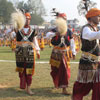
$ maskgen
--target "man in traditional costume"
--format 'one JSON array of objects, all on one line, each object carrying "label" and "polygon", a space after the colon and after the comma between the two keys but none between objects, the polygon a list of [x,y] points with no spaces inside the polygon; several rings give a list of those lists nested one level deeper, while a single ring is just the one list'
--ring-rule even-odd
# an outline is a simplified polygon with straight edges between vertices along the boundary
[{"label": "man in traditional costume", "polygon": [[[62,88],[62,94],[68,95],[70,94],[66,89],[68,86],[68,81],[70,77],[70,67],[69,60],[70,62],[69,51],[70,42],[72,38],[72,37],[70,33],[67,33],[70,31],[67,31],[67,25],[66,18],[66,14],[62,13],[59,13],[59,14],[56,19],[55,23],[56,27],[57,28],[51,30],[55,33],[52,35],[51,44],[52,44],[54,48],[53,48],[50,61],[51,67],[51,74],[54,84],[56,88]],[[73,46],[73,54],[74,58],[76,54],[75,50],[75,46]]]},{"label": "man in traditional costume", "polygon": [[84,26],[83,26],[81,34],[82,48],[81,47],[82,52],[79,64],[79,67],[77,79],[75,83],[74,84],[73,91],[72,100],[83,100],[83,96],[86,96],[90,91],[91,89],[92,91],[92,99],[90,100],[100,100],[100,47],[99,43],[100,37],[100,31],[98,31],[97,25],[99,24],[100,20],[100,10],[96,8],[92,8],[87,12],[86,17],[86,18],[88,22],[89,23]]},{"label": "man in traditional costume", "polygon": [[[40,54],[39,52],[40,48],[39,48],[36,36],[36,34],[35,30],[32,30],[31,26],[30,28],[30,23],[31,17],[30,13],[26,13],[23,15],[22,16],[21,12],[16,13],[18,14],[14,13],[16,14],[12,14],[12,18],[14,22],[15,21],[14,25],[15,23],[16,38],[16,52],[15,50],[16,58],[16,67],[17,65],[16,71],[19,72],[20,84],[20,88],[22,89],[26,89],[27,93],[31,95],[31,94],[35,94],[31,91],[30,87],[32,83],[32,75],[34,74],[35,62],[35,52],[36,50],[37,57],[40,58]],[[25,25],[24,24],[23,24],[24,22],[23,23],[24,20],[24,16],[26,20]],[[20,24],[22,24],[25,26],[23,28],[22,25]],[[19,19],[18,20],[18,21],[15,20]],[[20,22],[22,21],[22,23]]]},{"label": "man in traditional costume", "polygon": [[42,31],[40,39],[40,48],[43,52],[45,46],[44,39],[44,33]]}]

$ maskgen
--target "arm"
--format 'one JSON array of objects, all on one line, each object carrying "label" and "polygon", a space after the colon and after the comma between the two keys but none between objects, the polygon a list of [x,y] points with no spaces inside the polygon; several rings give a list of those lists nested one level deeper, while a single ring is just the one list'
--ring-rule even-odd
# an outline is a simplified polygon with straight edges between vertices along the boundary
[{"label": "arm", "polygon": [[72,52],[73,56],[73,58],[74,60],[76,55],[75,44],[73,37],[70,41],[70,48]]},{"label": "arm", "polygon": [[56,35],[54,32],[47,32],[46,37],[48,39],[50,39]]},{"label": "arm", "polygon": [[73,38],[73,33],[69,28],[67,32],[70,39],[70,48],[72,52],[73,58],[74,59],[75,59],[76,53],[75,46],[75,42]]},{"label": "arm", "polygon": [[100,39],[100,31],[95,32],[93,31],[88,27],[84,27],[82,33],[82,38],[84,39],[91,40],[89,41],[96,39]]},{"label": "arm", "polygon": [[34,47],[35,45],[36,53],[39,60],[40,57],[40,49],[38,43],[36,36],[35,36],[33,41],[34,43]]},{"label": "arm", "polygon": [[16,37],[16,33],[13,31],[11,32],[10,33],[10,38],[13,39]]}]

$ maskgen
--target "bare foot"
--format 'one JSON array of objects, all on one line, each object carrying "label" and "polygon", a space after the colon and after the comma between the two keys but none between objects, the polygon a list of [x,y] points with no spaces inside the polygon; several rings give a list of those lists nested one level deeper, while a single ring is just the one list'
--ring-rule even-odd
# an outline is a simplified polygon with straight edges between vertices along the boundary
[{"label": "bare foot", "polygon": [[30,86],[28,86],[27,89],[28,90],[26,90],[29,95],[33,95],[35,93],[31,91]]},{"label": "bare foot", "polygon": [[27,90],[27,93],[30,95],[34,95],[34,92],[30,91],[32,90]]},{"label": "bare foot", "polygon": [[62,94],[67,95],[71,95],[71,93],[69,93],[65,88],[62,90]]},{"label": "bare foot", "polygon": [[62,94],[67,95],[71,95],[71,92],[70,94],[67,90],[66,92],[62,92]]}]

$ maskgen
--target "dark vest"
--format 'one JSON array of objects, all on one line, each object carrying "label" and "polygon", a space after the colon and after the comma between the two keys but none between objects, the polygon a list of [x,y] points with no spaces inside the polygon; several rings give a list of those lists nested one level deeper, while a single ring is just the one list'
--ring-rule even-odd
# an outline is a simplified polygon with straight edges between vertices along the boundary
[{"label": "dark vest", "polygon": [[[15,50],[16,58],[16,64],[18,68],[24,68],[24,65],[26,65],[26,68],[33,68],[35,58],[34,60],[34,51],[32,45],[28,44],[30,45],[24,46],[16,45],[16,52]],[[30,33],[31,34],[25,35],[22,33],[20,32],[22,31],[18,31],[16,34],[16,38],[17,42],[24,42],[22,41],[27,42],[33,42],[34,37],[36,34],[35,35],[35,30],[33,31],[32,29]]]},{"label": "dark vest", "polygon": [[60,44],[62,45],[59,46],[63,47],[64,45],[65,44],[67,46],[71,45],[70,44],[70,43],[67,37],[65,35],[64,37],[64,41],[65,43],[63,44],[61,44],[61,36],[54,36],[51,41],[52,45],[57,46]]},{"label": "dark vest", "polygon": [[[82,46],[81,50],[87,52],[91,53],[97,56],[99,56],[99,50],[100,52],[99,45],[97,45],[96,39],[91,41],[87,40],[82,38],[82,32],[81,34],[81,38]],[[95,31],[95,30],[92,26],[88,24],[88,25],[83,26],[83,28],[82,29],[87,26],[90,27],[91,30]]]},{"label": "dark vest", "polygon": [[[21,31],[19,31],[16,33],[16,41],[20,42],[20,41],[22,41],[24,35],[21,33]],[[28,35],[25,36],[28,37],[28,39],[30,42],[33,42],[33,38],[36,34],[35,34],[35,30],[31,30],[32,33],[31,33],[31,35],[29,34],[30,36],[28,37]],[[22,35],[21,34],[22,34]],[[23,36],[22,35],[23,35]]]},{"label": "dark vest", "polygon": [[[80,74],[81,76],[80,81],[81,79],[84,80],[84,77],[87,77],[87,80],[89,80],[87,76],[89,72],[87,71],[90,70],[91,71],[90,74],[92,73],[93,76],[93,70],[97,70],[95,69],[99,68],[98,64],[99,66],[98,61],[94,60],[90,59],[92,58],[83,57],[81,56],[79,64],[79,70],[81,70]],[[83,55],[85,51],[86,53],[91,54],[92,54],[97,57],[100,55],[99,53],[100,53],[99,43],[98,45],[96,39],[91,41],[87,40],[82,38],[82,31],[81,33],[81,38],[82,46],[81,50],[83,51]],[[92,26],[88,24],[88,25],[83,26],[82,30],[83,32],[83,28],[87,26],[93,31],[96,31]],[[82,72],[87,72],[85,74]],[[91,75],[90,79],[92,77]],[[89,55],[88,57],[90,57]]]},{"label": "dark vest", "polygon": [[[64,37],[64,41],[65,43],[60,45],[62,46],[61,47],[65,46],[63,45],[65,44],[67,46],[71,45],[70,44],[70,39],[74,38],[72,37],[72,33],[73,34],[70,29],[67,29],[67,31]],[[54,36],[51,40],[51,44],[55,46],[58,46],[61,42],[61,37],[63,36],[58,35]],[[55,28],[51,31],[56,32],[57,32],[57,29]]]}]

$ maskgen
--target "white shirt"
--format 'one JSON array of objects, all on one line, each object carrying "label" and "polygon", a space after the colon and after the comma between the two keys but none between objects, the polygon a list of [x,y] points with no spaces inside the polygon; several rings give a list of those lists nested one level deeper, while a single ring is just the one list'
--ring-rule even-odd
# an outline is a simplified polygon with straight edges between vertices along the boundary
[{"label": "white shirt", "polygon": [[16,37],[16,34],[13,30],[10,35],[11,39],[12,39]]},{"label": "white shirt", "polygon": [[46,34],[46,38],[49,39],[55,36],[55,33],[53,32],[47,32]]},{"label": "white shirt", "polygon": [[75,54],[76,56],[75,44],[75,42],[73,38],[71,39],[70,40],[70,48],[74,56]]},{"label": "white shirt", "polygon": [[100,31],[95,32],[93,31],[88,27],[84,27],[82,33],[82,38],[85,39],[89,40],[90,41],[97,39],[100,39]]},{"label": "white shirt", "polygon": [[37,37],[35,36],[33,41],[36,51],[40,51],[40,48],[38,44]]}]

